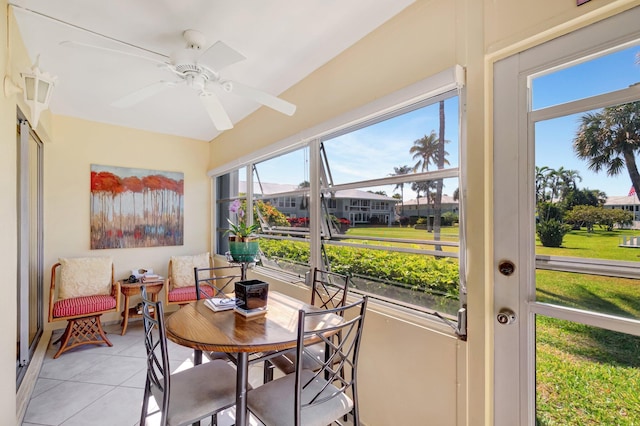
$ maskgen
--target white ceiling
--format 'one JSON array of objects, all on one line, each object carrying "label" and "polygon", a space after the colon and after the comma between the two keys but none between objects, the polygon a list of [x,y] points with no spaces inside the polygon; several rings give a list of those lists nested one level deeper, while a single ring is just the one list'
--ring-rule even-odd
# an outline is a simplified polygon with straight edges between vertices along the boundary
[{"label": "white ceiling", "polygon": [[[150,61],[100,50],[75,48],[59,44],[63,41],[70,41],[126,51],[162,59],[186,47],[182,34],[187,29],[199,30],[206,35],[206,47],[220,40],[247,58],[220,71],[224,78],[237,81],[277,96],[314,71],[406,7],[415,0],[251,0],[13,0],[14,10],[22,37],[33,62],[39,54],[40,68],[58,77],[50,107],[52,113],[202,140],[212,140],[219,134],[193,90],[183,86],[165,90],[129,108],[117,108],[109,104],[120,97],[160,80],[176,80],[171,73]],[[233,124],[238,122],[256,110],[260,105],[251,100],[226,93],[217,93]]]}]

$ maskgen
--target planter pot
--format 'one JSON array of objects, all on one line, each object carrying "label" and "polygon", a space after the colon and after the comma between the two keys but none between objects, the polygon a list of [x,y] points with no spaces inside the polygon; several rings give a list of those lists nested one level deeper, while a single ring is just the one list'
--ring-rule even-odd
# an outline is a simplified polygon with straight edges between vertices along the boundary
[{"label": "planter pot", "polygon": [[234,261],[239,262],[254,262],[258,256],[259,250],[259,241],[229,241],[229,250],[232,257]]}]

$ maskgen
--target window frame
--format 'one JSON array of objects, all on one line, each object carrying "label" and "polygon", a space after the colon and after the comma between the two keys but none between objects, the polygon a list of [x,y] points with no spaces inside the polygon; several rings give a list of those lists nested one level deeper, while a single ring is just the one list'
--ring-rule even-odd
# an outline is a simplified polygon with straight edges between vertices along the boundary
[{"label": "window frame", "polygon": [[[450,178],[457,178],[459,185],[458,211],[460,224],[458,257],[459,261],[460,293],[460,309],[456,318],[445,319],[437,312],[421,311],[445,320],[461,338],[466,338],[466,258],[465,229],[463,216],[466,187],[465,169],[466,159],[466,94],[464,82],[465,71],[461,66],[457,65],[433,76],[309,129],[209,171],[208,174],[215,182],[213,186],[214,220],[214,235],[212,239],[212,252],[218,253],[216,234],[220,234],[221,228],[215,226],[221,222],[215,217],[219,210],[219,202],[216,195],[217,178],[245,166],[247,168],[247,189],[253,185],[253,177],[251,173],[254,164],[283,155],[302,148],[309,148],[309,177],[320,176],[323,172],[323,163],[326,159],[321,151],[322,142],[434,103],[454,96],[458,96],[458,140],[459,150],[457,166],[439,170],[416,173],[400,177],[386,177],[367,181],[353,182],[331,186],[332,190],[349,189],[369,185],[373,186],[401,182]],[[321,223],[322,213],[319,200],[322,190],[319,180],[312,178],[308,189],[310,202],[309,208],[310,224]],[[321,232],[320,226],[310,226],[310,267],[323,265],[320,250]],[[412,309],[404,302],[375,297],[393,308]],[[284,272],[280,278],[286,281],[299,281],[299,277],[293,277]],[[276,193],[267,195],[272,199],[284,196]],[[367,210],[371,212],[372,204],[369,200]],[[313,135],[305,138],[300,138],[300,134]],[[274,270],[269,270],[268,275],[274,275]],[[251,191],[247,190],[247,200]]]}]

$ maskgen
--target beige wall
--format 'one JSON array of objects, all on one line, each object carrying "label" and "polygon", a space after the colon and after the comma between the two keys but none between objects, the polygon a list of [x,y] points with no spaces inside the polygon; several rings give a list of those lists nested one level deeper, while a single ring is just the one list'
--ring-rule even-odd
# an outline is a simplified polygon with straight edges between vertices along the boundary
[{"label": "beige wall", "polygon": [[[468,46],[461,44],[470,25],[482,29],[480,5],[468,5],[463,1],[444,1],[419,1],[283,94],[284,98],[297,104],[298,110],[293,117],[285,117],[266,110],[259,111],[212,142],[211,167],[217,167],[235,158],[305,130],[341,114],[458,64],[475,69],[476,79],[469,83],[469,91],[478,98],[482,96],[482,52],[481,36],[469,43],[477,49],[475,55],[466,55]],[[446,425],[465,424],[467,410],[466,391],[468,378],[466,372],[467,346],[451,336],[450,330],[442,330],[431,321],[414,317],[394,318],[391,313],[371,303],[367,321],[359,375],[361,387],[361,420],[369,425],[404,424],[431,424]],[[479,319],[468,347],[473,344],[475,355],[469,368],[474,370],[475,399],[474,418],[483,419],[485,375],[483,319]],[[470,284],[483,289],[483,233],[479,232],[467,241],[480,253],[472,258],[476,274]],[[481,166],[484,153],[479,142],[469,148]],[[469,220],[478,231],[483,229],[483,216],[480,212]],[[474,189],[476,206],[481,206],[484,190],[481,184]],[[473,296],[477,307],[485,304],[484,293],[476,292]],[[472,172],[482,183],[482,167]],[[475,120],[476,132],[482,133],[482,121]],[[482,103],[474,105],[478,116],[482,116]]]},{"label": "beige wall", "polygon": [[[409,314],[398,315],[394,310],[377,305],[370,301],[366,316],[359,362],[358,380],[361,423],[368,425],[457,425],[458,414],[455,402],[465,387],[464,363],[456,360],[460,357],[465,357],[466,350],[459,340],[451,336],[448,327],[443,325],[427,327],[419,317]],[[270,283],[270,289],[307,301],[311,298],[309,288],[302,285],[281,282],[271,277],[260,275],[250,270],[247,278],[264,280]],[[216,261],[224,262],[219,256]]]},{"label": "beige wall", "polygon": [[[367,323],[367,330],[374,333],[361,373],[364,377],[361,383],[369,383],[382,392],[363,391],[363,420],[368,424],[386,424],[381,409],[394,410],[396,424],[414,424],[436,420],[432,424],[492,424],[492,387],[493,267],[491,234],[492,174],[491,116],[492,60],[553,38],[635,5],[638,1],[594,1],[577,8],[575,0],[487,0],[483,2],[471,0],[419,0],[414,4],[318,70],[284,93],[282,97],[297,104],[299,108],[294,117],[285,117],[266,109],[258,111],[213,141],[210,168],[215,168],[248,153],[288,137],[305,136],[305,130],[456,64],[464,65],[467,72],[467,102],[466,109],[467,153],[466,184],[467,210],[474,213],[467,216],[469,342],[452,342],[438,331],[429,331],[429,323],[377,317]],[[390,359],[396,374],[379,373]],[[441,387],[445,391],[437,397],[430,390]],[[413,368],[397,367],[398,361]],[[457,379],[458,389],[450,388]],[[399,382],[406,391],[397,388]]]},{"label": "beige wall", "polygon": [[[0,417],[7,420],[15,418],[16,406],[15,378],[16,346],[16,317],[17,313],[16,298],[16,285],[17,239],[16,228],[17,224],[16,215],[16,157],[15,102],[1,94],[0,99],[0,234],[0,263],[2,294],[0,298],[0,323],[6,326],[0,336],[0,394]],[[7,66],[6,50],[7,40],[7,21],[6,16],[7,4],[6,0],[0,0],[0,58],[0,69],[5,70]]]},{"label": "beige wall", "polygon": [[[491,122],[492,60],[549,39],[640,3],[632,0],[594,0],[578,8],[573,0],[419,0],[413,5],[282,95],[298,105],[298,112],[290,118],[263,108],[209,144],[60,117],[44,117],[38,131],[48,143],[45,147],[45,265],[47,269],[60,256],[106,254],[114,256],[118,278],[134,267],[149,266],[164,274],[169,256],[178,253],[196,253],[207,249],[209,241],[209,183],[204,171],[298,133],[330,118],[427,77],[456,63],[467,67],[467,113],[468,153],[467,186],[468,230],[469,342],[461,342],[412,317],[398,320],[374,308],[367,322],[361,372],[363,420],[371,425],[388,424],[386,414],[393,410],[397,424],[492,424],[492,282],[491,236]],[[89,164],[93,163],[185,172],[185,223],[187,230],[184,247],[89,251]],[[0,321],[10,332],[0,334],[0,418],[12,418],[15,412],[15,264],[16,260],[15,165],[15,98],[0,97],[0,172],[2,189],[0,254],[4,297],[0,299]],[[6,0],[0,0],[2,23],[0,27],[0,65],[12,75],[28,62],[20,41],[12,31],[11,52],[6,49]],[[304,296],[302,289],[287,289]]]},{"label": "beige wall", "polygon": [[[127,278],[133,268],[153,268],[154,272],[166,276],[168,262],[171,255],[195,254],[209,251],[210,219],[210,180],[206,174],[208,161],[209,143],[125,128],[61,116],[54,116],[52,129],[53,141],[45,146],[44,199],[45,223],[45,267],[47,288],[44,296],[48,299],[49,270],[59,257],[90,256],[111,256],[114,260],[116,279]],[[180,172],[184,173],[184,246],[120,249],[91,250],[89,229],[90,183],[90,164]],[[112,318],[105,316],[106,321],[117,318],[113,313]],[[53,324],[57,327],[64,326],[64,322]]]}]

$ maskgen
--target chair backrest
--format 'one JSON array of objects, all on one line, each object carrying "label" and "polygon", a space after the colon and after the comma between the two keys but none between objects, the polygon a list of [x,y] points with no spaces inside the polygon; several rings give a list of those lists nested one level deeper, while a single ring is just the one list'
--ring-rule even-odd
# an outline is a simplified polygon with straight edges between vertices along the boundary
[{"label": "chair backrest", "polygon": [[147,371],[144,398],[140,424],[144,426],[148,406],[149,396],[153,395],[159,406],[161,413],[161,419],[160,424],[165,426],[167,419],[167,414],[169,406],[170,388],[170,370],[167,346],[167,342],[164,324],[164,315],[162,303],[153,301],[148,297],[145,286],[141,286],[141,291],[143,308],[144,340],[147,357],[146,356]]},{"label": "chair backrest", "polygon": [[311,304],[319,307],[323,309],[331,309],[340,307],[344,307],[346,303],[350,277],[336,273],[314,268],[312,271],[312,289]]},{"label": "chair backrest", "polygon": [[195,267],[202,268],[213,267],[213,257],[207,252],[196,255],[172,256],[169,261],[167,277],[169,286],[167,290],[171,290],[182,287],[190,287],[196,285],[193,281],[193,268]]},{"label": "chair backrest", "polygon": [[[241,278],[241,266],[221,266],[219,267],[201,268],[195,267],[194,272],[196,291],[196,297],[198,301],[203,298],[216,297],[227,297],[225,291],[230,294],[234,289],[233,284]],[[213,289],[213,295],[210,296],[201,286],[208,285]]]},{"label": "chair backrest", "polygon": [[[360,418],[357,413],[357,364],[368,297],[364,296],[361,300],[346,306],[322,311],[307,312],[299,310],[298,325],[295,383],[295,425],[301,425],[301,411],[318,405],[335,398],[345,395],[350,392],[355,409],[354,415],[357,425]],[[341,323],[317,327],[317,321],[313,321],[313,316],[320,316],[332,313],[346,318]],[[325,360],[320,360],[314,356],[313,346],[318,344],[325,344]],[[314,359],[317,366],[311,369],[303,364],[305,359]],[[335,338],[339,334],[341,338]]]},{"label": "chair backrest", "polygon": [[114,265],[112,259],[107,257],[90,258],[62,258],[52,266],[49,297],[49,322],[56,320],[65,320],[83,315],[68,314],[62,315],[54,315],[54,307],[59,300],[80,297],[105,295],[112,296],[115,300],[117,306],[110,308],[101,307],[98,311],[106,312],[119,311],[120,303],[120,284],[114,280]]}]

